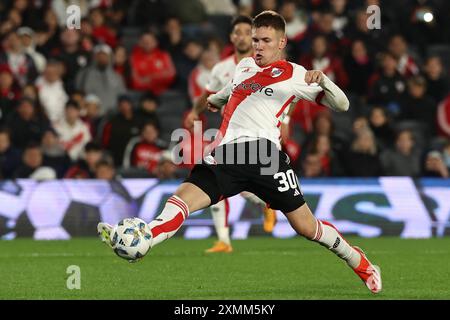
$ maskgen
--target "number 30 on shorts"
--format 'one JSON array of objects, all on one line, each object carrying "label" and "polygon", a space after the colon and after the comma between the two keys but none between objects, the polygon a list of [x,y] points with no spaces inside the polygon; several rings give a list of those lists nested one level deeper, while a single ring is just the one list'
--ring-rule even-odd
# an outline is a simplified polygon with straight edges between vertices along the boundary
[{"label": "number 30 on shorts", "polygon": [[287,191],[291,188],[292,189],[296,189],[298,186],[298,181],[296,176],[293,170],[289,169],[288,171],[284,172],[279,172],[274,175],[274,179],[278,179],[279,184],[281,185],[277,188],[279,192],[283,192]]}]

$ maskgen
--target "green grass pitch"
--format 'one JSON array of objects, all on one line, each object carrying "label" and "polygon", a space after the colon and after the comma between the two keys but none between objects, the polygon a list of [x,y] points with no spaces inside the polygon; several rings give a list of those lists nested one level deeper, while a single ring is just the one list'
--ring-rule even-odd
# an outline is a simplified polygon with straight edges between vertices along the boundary
[{"label": "green grass pitch", "polygon": [[[349,237],[350,242],[363,248],[374,263],[381,265],[384,291],[378,295],[371,294],[351,270],[339,259],[319,245],[300,238],[288,239],[277,239],[262,237],[233,242],[235,251],[231,254],[204,255],[203,250],[209,247],[213,240],[186,240],[174,238],[156,247],[140,262],[131,264],[117,257],[100,241],[92,238],[63,241],[35,241],[27,239],[0,242],[0,299],[254,299],[258,300],[275,299],[450,299],[450,238],[422,240],[406,240],[390,238],[365,239]],[[81,268],[81,290],[70,290],[66,288],[67,268],[72,264]]]}]

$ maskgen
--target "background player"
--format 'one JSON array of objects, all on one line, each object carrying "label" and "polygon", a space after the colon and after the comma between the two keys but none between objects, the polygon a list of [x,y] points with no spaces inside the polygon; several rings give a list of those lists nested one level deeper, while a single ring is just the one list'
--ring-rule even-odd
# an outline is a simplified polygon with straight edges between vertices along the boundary
[{"label": "background player", "polygon": [[[212,70],[203,94],[196,100],[193,108],[186,118],[184,127],[189,128],[193,127],[195,121],[199,121],[199,115],[205,111],[208,96],[216,93],[232,80],[235,72],[236,66],[242,59],[253,55],[251,30],[252,22],[251,18],[247,16],[238,16],[231,22],[232,30],[230,36],[230,40],[234,48],[234,54],[217,63]],[[229,208],[228,201],[225,199],[211,206],[211,212],[218,239],[214,246],[206,251],[206,253],[224,252],[229,253],[233,251],[230,239],[230,233],[228,223],[228,214]],[[244,191],[241,195],[253,203],[263,207],[264,222],[263,227],[265,232],[272,232],[276,221],[276,212],[268,207],[265,202],[253,194]]]},{"label": "background player", "polygon": [[[325,247],[345,261],[373,293],[379,293],[382,288],[381,276],[378,267],[372,265],[360,249],[349,244],[332,224],[316,219],[303,199],[297,180],[286,155],[281,151],[276,155],[284,161],[278,161],[278,172],[273,175],[261,174],[262,166],[258,163],[258,175],[249,163],[242,166],[231,163],[216,163],[215,157],[221,149],[234,148],[241,144],[261,146],[265,141],[280,150],[279,135],[279,123],[289,104],[296,98],[316,101],[336,111],[347,111],[349,106],[348,98],[333,82],[320,71],[315,70],[307,71],[301,66],[280,59],[282,50],[286,47],[285,22],[280,15],[272,11],[264,11],[253,19],[252,35],[255,58],[244,58],[238,65],[232,82],[219,92],[208,98],[208,108],[218,110],[226,104],[221,130],[222,137],[217,143],[216,154],[206,157],[204,163],[195,166],[190,175],[167,202],[161,214],[149,224],[153,237],[153,246],[173,236],[191,212],[199,210],[217,202],[223,198],[229,197],[245,190],[252,191],[275,209],[280,209],[286,216],[293,229],[300,235]],[[110,226],[100,223],[98,228],[107,242],[109,237]]]}]

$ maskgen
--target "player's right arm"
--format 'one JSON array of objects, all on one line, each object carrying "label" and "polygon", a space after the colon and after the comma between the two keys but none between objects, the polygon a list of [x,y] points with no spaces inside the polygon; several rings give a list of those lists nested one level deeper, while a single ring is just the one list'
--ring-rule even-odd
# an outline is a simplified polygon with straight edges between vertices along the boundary
[{"label": "player's right arm", "polygon": [[213,67],[207,84],[205,88],[205,92],[196,100],[192,109],[188,115],[185,121],[185,127],[189,128],[193,127],[195,121],[199,119],[199,115],[203,113],[207,109],[208,105],[207,97],[215,93],[221,89],[223,85],[220,78],[219,71],[217,65]]},{"label": "player's right arm", "polygon": [[229,81],[226,86],[216,93],[211,95],[207,98],[207,107],[210,111],[215,112],[221,110],[223,106],[227,103],[232,92],[232,81]]}]

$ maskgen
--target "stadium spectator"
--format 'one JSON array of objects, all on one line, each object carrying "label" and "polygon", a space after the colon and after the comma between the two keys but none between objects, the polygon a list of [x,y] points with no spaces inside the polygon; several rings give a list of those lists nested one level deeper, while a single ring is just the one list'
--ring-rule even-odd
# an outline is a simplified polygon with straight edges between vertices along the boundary
[{"label": "stadium spectator", "polygon": [[39,98],[39,95],[37,87],[33,84],[29,84],[22,88],[21,97],[23,98],[27,98],[36,102],[38,102]]},{"label": "stadium spectator", "polygon": [[427,81],[427,94],[434,99],[435,103],[439,103],[445,96],[449,92],[450,88],[450,82],[448,77],[445,73],[440,57],[436,56],[428,57],[424,66],[425,77]]},{"label": "stadium spectator", "polygon": [[369,118],[370,128],[374,134],[376,138],[378,146],[382,149],[392,146],[394,138],[394,131],[391,124],[390,120],[386,114],[384,107],[376,106],[371,109]]},{"label": "stadium spectator", "polygon": [[232,16],[236,15],[237,9],[233,1],[231,0],[200,0],[205,10],[208,15],[225,15]]},{"label": "stadium spectator", "polygon": [[104,149],[109,150],[113,158],[114,164],[117,166],[121,166],[123,161],[124,153],[126,147],[131,138],[139,135],[139,126],[140,122],[138,118],[135,116],[131,99],[125,95],[121,95],[118,100],[118,114],[114,115],[105,125],[102,132],[102,145]]},{"label": "stadium spectator", "polygon": [[307,13],[303,10],[300,11],[296,0],[287,0],[282,3],[280,7],[280,13],[286,21],[286,35],[288,39],[288,43],[285,50],[289,61],[290,60],[295,61],[298,56],[299,56],[301,48],[298,46],[299,42],[303,40],[307,34],[308,29],[309,25],[308,17]]},{"label": "stadium spectator", "polygon": [[166,91],[174,81],[176,73],[175,68],[169,53],[159,48],[159,44],[155,34],[150,32],[146,32],[141,35],[138,45],[134,47],[130,58],[130,62],[132,70],[131,83],[131,88],[135,90],[146,91],[146,90],[150,91],[154,94],[159,95]]},{"label": "stadium spectator", "polygon": [[71,164],[71,160],[63,146],[59,141],[58,136],[56,132],[53,128],[49,128],[44,132],[41,143],[41,147],[44,159],[43,158],[43,163],[48,166],[55,170],[58,178],[62,178],[67,170]]},{"label": "stadium spectator", "polygon": [[17,30],[17,33],[20,38],[22,46],[24,50],[33,60],[35,66],[38,73],[42,73],[46,65],[46,59],[44,55],[37,51],[35,47],[34,32],[31,28],[27,27],[22,27]]},{"label": "stadium spectator", "polygon": [[46,9],[44,16],[44,26],[43,26],[36,30],[36,40],[37,44],[36,49],[47,57],[51,56],[51,53],[59,48],[60,44],[60,35],[61,31],[59,28],[59,24],[58,19],[55,13],[52,9]]},{"label": "stadium spectator", "polygon": [[415,143],[412,132],[408,130],[402,130],[397,135],[395,142],[395,149],[388,149],[381,154],[381,161],[384,175],[389,176],[405,176],[416,177],[420,176],[421,170],[420,151],[415,147]]},{"label": "stadium spectator", "polygon": [[[385,46],[386,29],[388,29],[384,24],[382,29],[369,29],[368,22],[369,15],[366,11],[366,8],[362,8],[357,10],[355,14],[354,23],[349,26],[347,33],[347,38],[352,39],[358,39],[364,42],[366,45],[369,56],[375,57],[377,53],[383,50]],[[384,15],[384,10],[381,10],[381,14]]]},{"label": "stadium spectator", "polygon": [[23,153],[21,165],[17,169],[14,174],[14,178],[28,178],[40,180],[55,179],[57,176],[56,172],[51,168],[44,165],[43,160],[43,156],[42,151],[39,144],[35,143],[30,143],[25,149]]},{"label": "stadium spectator", "polygon": [[339,176],[343,173],[341,164],[337,156],[333,150],[331,144],[331,140],[329,135],[321,134],[316,135],[308,146],[307,154],[317,154],[322,168],[321,171],[323,175],[328,176]]},{"label": "stadium spectator", "polygon": [[197,65],[204,50],[204,45],[198,40],[192,38],[187,40],[184,44],[182,51],[182,55],[177,57],[177,60],[173,60],[177,71],[176,78],[176,82],[174,85],[177,89],[184,92],[188,92],[188,85],[187,87],[188,80],[188,76]]},{"label": "stadium spectator", "polygon": [[76,77],[76,88],[83,91],[88,94],[94,94],[99,97],[102,103],[101,106],[101,114],[103,115],[114,110],[117,102],[117,97],[126,92],[126,88],[120,75],[115,72],[112,67],[111,55],[112,53],[111,48],[107,45],[102,44],[94,46],[94,62],[88,67],[79,71]]},{"label": "stadium spectator", "polygon": [[3,40],[3,52],[0,52],[0,65],[4,64],[8,65],[15,79],[20,86],[21,87],[35,80],[38,74],[33,60],[25,51],[18,35],[15,31],[8,33]]},{"label": "stadium spectator", "polygon": [[123,165],[126,169],[131,166],[146,169],[150,175],[155,175],[158,164],[161,158],[162,152],[165,147],[159,139],[159,133],[158,129],[154,123],[148,122],[142,127],[140,136],[130,140],[126,148],[124,156]]},{"label": "stadium spectator", "polygon": [[84,108],[81,113],[81,120],[88,125],[90,133],[93,138],[97,137],[98,129],[100,125],[102,119],[100,115],[101,103],[100,99],[96,95],[92,94],[87,94],[84,100]]},{"label": "stadium spectator", "polygon": [[125,87],[130,87],[131,75],[131,67],[128,59],[128,55],[127,51],[125,47],[121,45],[119,45],[114,49],[113,62],[113,67],[114,71],[122,77],[123,83],[127,86]]},{"label": "stadium spectator", "polygon": [[43,133],[50,127],[50,123],[38,103],[28,98],[22,98],[19,103],[15,111],[10,114],[5,122],[11,133],[11,141],[15,147],[22,149],[31,142],[40,143]]},{"label": "stadium spectator", "polygon": [[374,136],[370,129],[366,128],[358,132],[355,137],[348,152],[344,153],[345,162],[345,171],[348,176],[365,177],[376,177],[382,175],[382,170],[378,150]]},{"label": "stadium spectator", "polygon": [[162,152],[160,160],[155,171],[155,176],[160,180],[164,180],[179,179],[187,177],[189,171],[178,166],[173,163],[170,149]]},{"label": "stadium spectator", "polygon": [[428,152],[425,159],[423,176],[430,177],[437,177],[448,178],[449,176],[449,171],[445,163],[441,153],[438,151],[435,150]]},{"label": "stadium spectator", "polygon": [[344,147],[344,142],[341,137],[337,136],[334,129],[333,120],[331,114],[327,111],[323,112],[318,112],[313,119],[313,129],[307,136],[303,144],[304,148],[303,147],[304,151],[311,150],[312,146],[316,140],[318,136],[323,135],[328,137],[332,144],[331,146],[335,155],[338,156]]},{"label": "stadium spectator", "polygon": [[323,9],[316,15],[312,17],[314,21],[312,26],[308,30],[307,37],[302,41],[302,53],[309,51],[309,47],[312,45],[312,41],[316,36],[321,35],[325,37],[329,54],[339,54],[341,50],[341,45],[342,45],[340,37],[343,36],[337,34],[334,29],[335,15],[330,9]]},{"label": "stadium spectator", "polygon": [[348,90],[353,93],[357,94],[358,96],[362,97],[366,95],[368,90],[369,80],[374,71],[374,67],[371,58],[368,53],[366,46],[364,42],[360,40],[355,40],[351,46],[351,52],[346,58],[344,62],[345,69],[347,74],[348,74],[349,80]]},{"label": "stadium spectator", "polygon": [[20,91],[18,87],[15,83],[14,78],[8,64],[4,64],[0,66],[0,123],[4,123],[5,120],[11,112],[13,112],[15,108],[20,97]]},{"label": "stadium spectator", "polygon": [[448,94],[446,98],[440,103],[439,104],[437,108],[437,115],[438,131],[439,135],[449,138],[450,138],[450,94]]},{"label": "stadium spectator", "polygon": [[[168,14],[167,1],[163,0],[154,0],[150,1],[135,1],[130,9],[133,14],[129,23],[146,28],[151,27],[162,25],[167,18]],[[156,12],[159,14],[152,14]]]},{"label": "stadium spectator", "polygon": [[65,104],[69,98],[65,90],[61,76],[62,76],[63,67],[60,62],[54,60],[48,62],[42,75],[37,79],[35,84],[38,90],[39,100],[40,104],[42,105],[47,116],[52,123],[58,122],[64,118],[64,108]]},{"label": "stadium spectator", "polygon": [[428,128],[428,131],[434,134],[436,125],[436,116],[437,108],[436,104],[432,98],[426,95],[426,82],[424,78],[420,76],[410,77],[407,83],[408,89],[407,95],[402,100],[402,105],[400,119],[405,120],[413,120],[421,123]]},{"label": "stadium spectator", "polygon": [[116,179],[116,171],[114,166],[111,161],[104,160],[100,160],[96,165],[95,168],[95,178],[98,179],[104,180],[111,181]]},{"label": "stadium spectator", "polygon": [[91,139],[91,135],[88,126],[80,119],[80,107],[76,101],[71,100],[66,103],[65,108],[65,117],[53,125],[58,134],[60,141],[72,160],[75,161],[79,159],[85,146]]},{"label": "stadium spectator", "polygon": [[301,176],[307,178],[320,177],[324,177],[325,175],[324,170],[323,172],[323,167],[321,164],[320,155],[312,153],[307,153],[303,161],[302,160]]},{"label": "stadium spectator", "polygon": [[339,37],[342,37],[349,23],[349,8],[348,1],[346,0],[331,0],[330,2],[331,10],[334,14],[333,26],[333,30],[336,32]]},{"label": "stadium spectator", "polygon": [[200,24],[206,21],[207,16],[206,11],[201,1],[199,0],[183,1],[185,0],[173,0],[167,2],[167,12],[171,15],[178,17],[183,24]]},{"label": "stadium spectator", "polygon": [[382,59],[381,71],[373,75],[369,81],[369,103],[385,105],[388,110],[396,117],[400,112],[400,101],[406,89],[405,79],[397,71],[397,63],[394,57],[389,53],[384,53]]},{"label": "stadium spectator", "polygon": [[103,14],[101,9],[97,8],[91,10],[89,14],[89,18],[92,25],[92,35],[94,39],[95,39],[97,43],[104,43],[113,48],[115,48],[117,44],[117,37],[116,30],[106,23],[105,18]]},{"label": "stadium spectator", "polygon": [[13,177],[13,173],[15,172],[21,161],[21,155],[20,151],[11,144],[10,136],[10,132],[5,128],[0,128],[0,175],[2,179],[9,179]]},{"label": "stadium spectator", "polygon": [[175,64],[181,57],[183,49],[183,41],[184,41],[183,37],[182,26],[180,20],[176,17],[169,17],[165,22],[163,28],[163,32],[161,40],[161,47],[169,53],[171,57]]},{"label": "stadium spectator", "polygon": [[149,93],[142,96],[139,102],[139,106],[136,112],[136,116],[140,123],[140,128],[142,128],[145,123],[151,122],[155,124],[158,130],[162,129],[161,128],[160,121],[156,112],[158,108],[158,104],[159,102],[158,98],[150,93]]},{"label": "stadium spectator", "polygon": [[348,76],[346,72],[343,67],[341,60],[337,57],[331,54],[328,50],[328,46],[326,37],[322,35],[316,35],[312,40],[312,44],[311,53],[306,55],[302,56],[299,63],[304,67],[309,70],[320,70],[326,75],[341,88],[345,89],[348,84]]},{"label": "stadium spectator", "polygon": [[65,175],[65,178],[74,179],[92,179],[96,177],[96,164],[104,158],[104,154],[102,149],[100,145],[94,142],[88,142],[84,148],[84,152],[82,158],[78,160],[75,164],[68,169]]},{"label": "stadium spectator", "polygon": [[75,79],[78,72],[83,68],[88,66],[90,58],[89,52],[82,48],[80,33],[78,30],[70,29],[65,28],[61,33],[60,40],[62,44],[52,51],[51,56],[64,64],[65,70],[63,77],[66,91],[70,93],[75,90]]},{"label": "stadium spectator", "polygon": [[389,51],[396,60],[397,64],[397,71],[403,76],[407,78],[411,76],[418,75],[419,71],[420,71],[415,61],[412,56],[408,52],[408,45],[406,41],[402,35],[396,34],[391,37],[388,45]]}]

